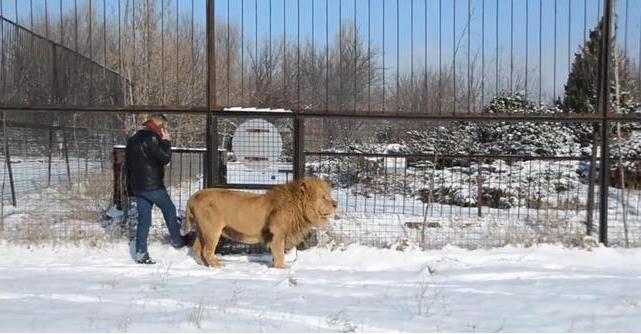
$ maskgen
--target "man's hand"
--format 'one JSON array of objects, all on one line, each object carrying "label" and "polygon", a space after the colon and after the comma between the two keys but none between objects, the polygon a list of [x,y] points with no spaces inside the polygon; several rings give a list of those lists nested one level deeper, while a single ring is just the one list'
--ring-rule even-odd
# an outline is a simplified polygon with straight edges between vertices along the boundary
[{"label": "man's hand", "polygon": [[161,128],[161,138],[162,140],[171,141],[172,138],[170,133],[164,128]]}]

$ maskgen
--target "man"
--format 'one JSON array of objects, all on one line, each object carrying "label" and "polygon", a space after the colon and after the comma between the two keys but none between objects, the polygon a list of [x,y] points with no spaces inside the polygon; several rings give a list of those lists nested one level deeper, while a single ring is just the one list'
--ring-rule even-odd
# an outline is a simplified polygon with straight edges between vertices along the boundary
[{"label": "man", "polygon": [[158,206],[161,210],[170,235],[170,243],[176,248],[190,245],[194,238],[193,234],[183,237],[180,233],[180,226],[177,220],[175,207],[164,185],[164,167],[171,161],[171,136],[167,129],[168,121],[163,114],[154,114],[143,124],[143,128],[128,139],[126,150],[126,167],[128,183],[128,191],[136,198],[138,217],[138,222],[136,234],[136,262],[142,264],[154,264],[148,253],[147,242],[149,230],[151,223],[151,214],[153,205]]}]

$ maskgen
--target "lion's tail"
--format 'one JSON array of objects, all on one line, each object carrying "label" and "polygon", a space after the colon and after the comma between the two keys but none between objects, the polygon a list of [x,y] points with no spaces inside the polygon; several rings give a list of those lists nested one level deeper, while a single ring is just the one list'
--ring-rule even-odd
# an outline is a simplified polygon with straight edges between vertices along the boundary
[{"label": "lion's tail", "polygon": [[191,204],[191,200],[189,200],[186,207],[185,214],[185,219],[181,227],[181,233],[182,235],[186,235],[190,233],[192,229],[192,223],[195,218],[194,216],[194,212],[193,208]]}]

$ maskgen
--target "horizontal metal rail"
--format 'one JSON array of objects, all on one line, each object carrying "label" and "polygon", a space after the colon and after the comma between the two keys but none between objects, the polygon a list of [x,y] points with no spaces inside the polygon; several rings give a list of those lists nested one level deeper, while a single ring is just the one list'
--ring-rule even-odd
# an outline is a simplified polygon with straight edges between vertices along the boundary
[{"label": "horizontal metal rail", "polygon": [[[399,113],[381,112],[325,111],[294,110],[290,112],[276,111],[252,111],[230,110],[220,108],[210,112],[221,117],[252,117],[285,118],[297,117],[310,118],[331,118],[377,120],[405,120],[410,121],[414,120],[451,121],[509,121],[518,122],[522,121],[535,122],[567,122],[590,123],[603,121],[604,117],[599,114],[573,114],[569,113],[547,114],[535,114],[513,113],[507,114],[485,113],[470,113],[466,114],[458,113],[443,114],[427,113]],[[153,113],[158,112],[172,114],[200,114],[205,115],[210,113],[206,107],[160,106],[80,106],[58,105],[22,105],[0,104],[0,111],[23,111],[44,112],[87,113],[96,112],[127,113]],[[607,119],[614,122],[641,122],[641,113],[631,114],[608,114]]]},{"label": "horizontal metal rail", "polygon": [[446,155],[422,154],[418,154],[412,153],[408,154],[400,153],[370,153],[356,152],[352,153],[348,152],[305,152],[306,156],[340,157],[360,157],[383,158],[419,158],[434,159],[435,157],[439,159],[459,159],[480,160],[489,159],[512,160],[524,160],[528,161],[533,160],[560,161],[588,161],[592,158],[588,156],[583,157],[561,156],[529,156],[507,155],[487,155],[465,154],[450,154]]}]

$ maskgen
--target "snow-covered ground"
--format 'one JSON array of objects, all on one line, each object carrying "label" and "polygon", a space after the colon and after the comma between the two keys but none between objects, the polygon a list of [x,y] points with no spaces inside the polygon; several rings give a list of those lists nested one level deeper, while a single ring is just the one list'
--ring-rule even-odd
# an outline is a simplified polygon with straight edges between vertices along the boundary
[{"label": "snow-covered ground", "polygon": [[160,262],[152,267],[133,264],[127,243],[115,243],[96,248],[74,247],[53,248],[49,246],[32,248],[16,245],[0,244],[0,331],[212,331],[393,332],[429,331],[486,332],[504,331],[557,332],[575,331],[594,332],[641,331],[641,249],[567,249],[559,246],[511,247],[472,251],[449,247],[435,251],[379,249],[360,246],[332,249],[328,247],[299,251],[289,270],[272,269],[269,257],[225,256],[226,268],[212,269],[198,266],[186,250],[175,250],[161,244],[152,244],[151,252]]}]

